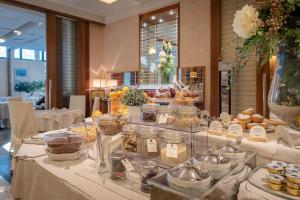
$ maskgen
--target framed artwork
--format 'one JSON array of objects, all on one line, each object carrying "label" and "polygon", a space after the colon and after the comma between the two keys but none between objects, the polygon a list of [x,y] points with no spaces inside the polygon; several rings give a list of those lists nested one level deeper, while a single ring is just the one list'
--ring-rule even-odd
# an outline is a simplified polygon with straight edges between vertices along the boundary
[{"label": "framed artwork", "polygon": [[20,82],[24,82],[28,81],[28,70],[24,68],[15,68],[15,78],[14,76],[15,80],[15,84]]}]

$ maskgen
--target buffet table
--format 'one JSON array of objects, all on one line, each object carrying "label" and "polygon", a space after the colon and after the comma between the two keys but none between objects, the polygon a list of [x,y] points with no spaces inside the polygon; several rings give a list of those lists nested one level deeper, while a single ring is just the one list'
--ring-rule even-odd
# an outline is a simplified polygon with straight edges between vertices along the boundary
[{"label": "buffet table", "polygon": [[[81,156],[79,160],[58,162],[56,161],[51,161],[45,153],[45,145],[31,144],[26,143],[22,145],[17,155],[18,159],[12,182],[12,193],[14,198],[22,198],[26,200],[51,200],[56,199],[65,200],[70,199],[74,200],[95,199],[118,199],[122,200],[131,199],[144,200],[149,199],[149,195],[144,195],[133,190],[123,186],[118,182],[113,181],[108,177],[104,179],[97,172],[95,161],[90,159],[86,155]],[[282,144],[278,144],[275,133],[268,135],[268,141],[265,143],[253,142],[246,139],[242,141],[241,148],[257,153],[257,165],[263,163],[276,159],[288,162],[300,163],[300,150],[290,148]],[[254,199],[260,199],[259,196],[252,193],[245,189],[245,183],[240,188],[239,199],[246,199],[250,196]],[[229,138],[209,134],[208,139],[210,145],[222,144]],[[36,136],[42,138],[43,135],[58,132],[56,131],[50,131]],[[206,132],[199,132],[199,136],[208,134]]]},{"label": "buffet table", "polygon": [[[55,200],[53,199],[65,200],[69,199],[76,200],[95,200],[106,199],[123,200],[130,199],[141,200],[150,199],[147,197],[118,185],[109,179],[105,179],[108,186],[107,188],[104,187],[95,180],[102,181],[95,167],[95,161],[89,159],[85,156],[82,156],[79,160],[58,162],[49,160],[47,155],[45,155],[45,145],[23,144],[20,149],[17,155],[19,158],[13,178],[12,185],[12,194],[14,198],[21,198],[27,200]],[[92,179],[86,178],[90,176],[94,177]]]}]

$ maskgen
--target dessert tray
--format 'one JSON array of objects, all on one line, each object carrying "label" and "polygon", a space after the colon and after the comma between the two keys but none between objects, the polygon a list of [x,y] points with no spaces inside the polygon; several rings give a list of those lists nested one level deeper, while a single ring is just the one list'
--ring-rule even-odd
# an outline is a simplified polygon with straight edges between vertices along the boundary
[{"label": "dessert tray", "polygon": [[277,191],[270,189],[270,187],[268,185],[268,180],[267,176],[269,173],[266,167],[267,166],[261,166],[252,171],[250,175],[249,174],[248,182],[259,189],[263,190],[263,191],[278,197],[290,200],[299,200],[299,196],[293,196],[284,191]]}]

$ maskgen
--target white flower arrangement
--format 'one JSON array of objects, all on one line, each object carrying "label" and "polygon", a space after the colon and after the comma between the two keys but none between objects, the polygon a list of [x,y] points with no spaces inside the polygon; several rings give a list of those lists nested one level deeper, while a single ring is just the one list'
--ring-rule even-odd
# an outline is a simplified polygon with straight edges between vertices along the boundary
[{"label": "white flower arrangement", "polygon": [[246,5],[240,10],[236,11],[234,19],[232,26],[235,33],[237,33],[238,36],[245,39],[249,38],[255,34],[256,34],[257,31],[261,23],[261,21],[259,18],[259,12],[252,6]]}]

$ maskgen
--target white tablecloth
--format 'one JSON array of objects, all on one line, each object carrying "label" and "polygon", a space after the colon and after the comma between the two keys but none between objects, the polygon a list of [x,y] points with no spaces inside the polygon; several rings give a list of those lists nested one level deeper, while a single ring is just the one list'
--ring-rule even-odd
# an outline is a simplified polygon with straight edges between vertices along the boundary
[{"label": "white tablecloth", "polygon": [[[21,198],[25,200],[126,200],[130,199],[135,200],[147,200],[150,198],[121,186],[117,184],[108,178],[105,180],[109,187],[104,187],[95,180],[101,180],[95,167],[95,161],[82,156],[79,160],[73,161],[56,162],[48,159],[44,152],[45,145],[23,144],[20,149],[17,155],[20,158],[17,163],[12,182],[12,194],[14,198]],[[24,156],[25,154],[27,157],[25,160]]]},{"label": "white tablecloth", "polygon": [[65,128],[69,128],[72,124],[80,122],[83,120],[83,116],[82,111],[78,110],[58,109],[60,110],[38,110],[36,111],[37,125],[37,129],[40,133],[41,132],[60,129]]}]

